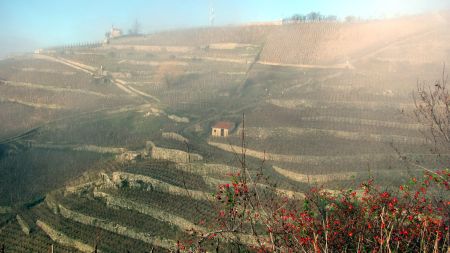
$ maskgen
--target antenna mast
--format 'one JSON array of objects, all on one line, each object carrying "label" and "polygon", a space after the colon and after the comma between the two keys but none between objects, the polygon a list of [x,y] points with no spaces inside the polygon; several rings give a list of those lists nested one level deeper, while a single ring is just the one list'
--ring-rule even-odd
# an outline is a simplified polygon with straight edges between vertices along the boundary
[{"label": "antenna mast", "polygon": [[214,26],[215,17],[215,13],[214,4],[212,0],[210,3],[210,10],[209,17],[210,25],[213,26]]}]

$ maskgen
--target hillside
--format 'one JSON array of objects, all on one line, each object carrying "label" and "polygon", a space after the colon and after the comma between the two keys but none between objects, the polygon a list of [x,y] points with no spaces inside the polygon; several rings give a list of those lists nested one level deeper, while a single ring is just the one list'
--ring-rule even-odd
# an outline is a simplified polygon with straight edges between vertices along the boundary
[{"label": "hillside", "polygon": [[[185,238],[190,228],[205,230],[202,220],[211,221],[215,211],[210,197],[217,184],[227,179],[226,174],[237,170],[235,151],[240,149],[244,113],[248,163],[254,174],[262,163],[262,170],[278,188],[279,192],[298,199],[312,185],[321,185],[330,190],[353,187],[361,180],[374,176],[386,187],[404,182],[406,176],[418,174],[421,166],[437,168],[448,163],[450,154],[434,155],[419,131],[424,128],[414,119],[412,94],[419,80],[432,82],[441,76],[443,62],[450,62],[450,16],[447,12],[387,20],[350,23],[307,23],[277,26],[250,26],[216,27],[169,31],[140,36],[124,36],[97,47],[72,47],[43,50],[40,54],[28,54],[0,61],[0,240],[9,252],[44,251],[53,243],[56,252],[92,252],[96,244],[101,252],[125,252],[164,251],[174,248],[176,241]],[[211,137],[211,125],[224,120],[235,123],[236,127],[227,138]]]}]

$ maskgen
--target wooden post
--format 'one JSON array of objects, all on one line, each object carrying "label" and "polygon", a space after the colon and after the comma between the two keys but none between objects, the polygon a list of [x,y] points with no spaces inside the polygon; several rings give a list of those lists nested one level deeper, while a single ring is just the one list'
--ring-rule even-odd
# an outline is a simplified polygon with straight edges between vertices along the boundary
[{"label": "wooden post", "polygon": [[5,253],[5,244],[2,244],[1,251],[1,253]]},{"label": "wooden post", "polygon": [[50,249],[50,253],[53,253],[54,252],[54,248],[53,244],[51,244]]}]

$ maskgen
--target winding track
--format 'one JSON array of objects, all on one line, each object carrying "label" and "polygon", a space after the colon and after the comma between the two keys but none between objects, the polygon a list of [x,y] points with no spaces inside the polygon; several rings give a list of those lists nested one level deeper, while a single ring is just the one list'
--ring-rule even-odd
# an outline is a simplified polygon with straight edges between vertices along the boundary
[{"label": "winding track", "polygon": [[[60,57],[56,57],[47,55],[40,54],[38,55],[34,55],[35,58],[57,62],[68,66],[75,69],[89,74],[93,76],[98,69],[98,68],[91,66],[78,62]],[[128,85],[125,81],[113,78],[110,78],[113,84],[115,84],[119,89],[123,91],[129,95],[143,98],[147,101],[150,97],[153,101],[159,102],[159,100],[153,96],[136,89]]]}]

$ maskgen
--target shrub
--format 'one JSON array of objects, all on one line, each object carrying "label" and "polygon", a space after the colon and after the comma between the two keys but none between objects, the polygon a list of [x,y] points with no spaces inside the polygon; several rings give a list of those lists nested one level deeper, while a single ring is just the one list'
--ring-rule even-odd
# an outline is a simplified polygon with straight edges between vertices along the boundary
[{"label": "shrub", "polygon": [[242,247],[249,251],[268,252],[419,252],[449,252],[449,189],[450,169],[433,172],[427,171],[422,179],[412,178],[408,184],[402,185],[397,189],[383,189],[370,180],[361,184],[359,189],[334,192],[321,188],[311,188],[302,200],[295,200],[276,193],[274,187],[269,186],[263,187],[257,182],[263,175],[258,175],[254,182],[246,172],[231,175],[231,182],[219,185],[215,197],[217,209],[216,223],[211,225],[209,233],[193,232],[193,238],[178,246],[189,251],[205,251],[206,242],[222,242],[222,247],[226,247],[225,243]]}]

